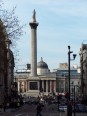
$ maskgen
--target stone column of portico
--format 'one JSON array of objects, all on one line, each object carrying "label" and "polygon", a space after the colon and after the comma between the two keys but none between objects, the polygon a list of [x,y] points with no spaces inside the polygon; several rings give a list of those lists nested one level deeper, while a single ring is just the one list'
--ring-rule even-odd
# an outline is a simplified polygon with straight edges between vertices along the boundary
[{"label": "stone column of portico", "polygon": [[38,90],[40,93],[40,81],[38,81]]},{"label": "stone column of portico", "polygon": [[24,83],[24,89],[25,93],[27,90],[26,86],[27,84],[26,80]]},{"label": "stone column of portico", "polygon": [[52,93],[52,80],[50,80],[50,93]]},{"label": "stone column of portico", "polygon": [[37,76],[37,32],[36,32],[38,24],[36,21],[36,16],[35,18],[36,13],[34,9],[33,15],[32,19],[33,17],[33,21],[29,23],[29,24],[31,28],[31,76]]},{"label": "stone column of portico", "polygon": [[48,80],[46,80],[46,92],[48,95]]},{"label": "stone column of portico", "polygon": [[42,80],[42,87],[44,91],[44,80]]},{"label": "stone column of portico", "polygon": [[18,92],[20,92],[20,82],[18,80]]},{"label": "stone column of portico", "polygon": [[27,88],[28,85],[26,80],[26,93],[28,89]]},{"label": "stone column of portico", "polygon": [[65,91],[65,80],[64,82],[64,93]]},{"label": "stone column of portico", "polygon": [[54,90],[56,94],[56,79],[54,82]]},{"label": "stone column of portico", "polygon": [[56,81],[54,81],[54,91],[56,94]]}]

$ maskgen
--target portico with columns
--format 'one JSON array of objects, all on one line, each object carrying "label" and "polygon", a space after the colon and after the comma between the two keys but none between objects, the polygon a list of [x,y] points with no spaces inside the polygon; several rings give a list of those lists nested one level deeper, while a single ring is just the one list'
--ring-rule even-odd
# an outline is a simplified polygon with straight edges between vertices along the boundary
[{"label": "portico with columns", "polygon": [[[43,78],[38,82],[40,82],[39,85],[40,83],[40,88],[42,88],[44,93],[44,95],[48,95],[48,94],[53,92],[56,93],[56,78],[55,80],[52,78],[50,78],[50,79],[46,77],[44,80]],[[52,83],[54,83],[54,86],[52,86]]]},{"label": "portico with columns", "polygon": [[[16,80],[18,84],[18,90],[19,94],[26,94],[28,96],[34,96],[38,97],[42,92],[44,96],[45,95],[48,95],[54,92],[56,95],[56,78],[50,77],[45,77],[47,76],[43,77],[41,77],[39,76],[36,80],[35,78],[31,79],[28,78],[24,79],[26,78],[23,79],[24,75],[22,73],[21,78],[17,76],[19,75],[16,76]],[[33,85],[33,89],[32,87]]]}]

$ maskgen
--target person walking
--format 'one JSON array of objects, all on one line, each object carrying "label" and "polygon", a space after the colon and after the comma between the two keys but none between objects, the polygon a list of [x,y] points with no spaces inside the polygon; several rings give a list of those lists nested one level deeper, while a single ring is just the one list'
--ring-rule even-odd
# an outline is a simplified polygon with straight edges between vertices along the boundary
[{"label": "person walking", "polygon": [[43,107],[41,103],[40,102],[37,106],[36,111],[37,109],[37,113],[36,116],[42,116],[41,111],[42,113],[42,107]]},{"label": "person walking", "polygon": [[3,106],[3,110],[5,113],[6,109],[6,103],[4,101]]},{"label": "person walking", "polygon": [[68,103],[67,112],[67,116],[72,116],[72,104],[70,100]]}]

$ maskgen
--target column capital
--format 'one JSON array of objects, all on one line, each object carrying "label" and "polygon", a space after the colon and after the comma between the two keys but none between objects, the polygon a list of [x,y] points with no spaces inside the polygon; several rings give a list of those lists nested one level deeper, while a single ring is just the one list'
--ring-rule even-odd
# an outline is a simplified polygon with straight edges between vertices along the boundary
[{"label": "column capital", "polygon": [[29,24],[32,30],[33,29],[37,29],[38,23],[33,22],[35,23],[30,22],[32,23],[29,23]]}]

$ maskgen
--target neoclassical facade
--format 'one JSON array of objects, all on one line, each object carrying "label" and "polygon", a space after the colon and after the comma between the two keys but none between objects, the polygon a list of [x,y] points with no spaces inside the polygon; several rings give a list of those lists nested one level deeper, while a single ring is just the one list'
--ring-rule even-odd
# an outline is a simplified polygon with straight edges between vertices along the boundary
[{"label": "neoclassical facade", "polygon": [[[51,96],[54,92],[57,95],[59,93],[63,95],[68,91],[68,71],[67,67],[60,67],[57,69],[53,70],[53,72],[50,72],[50,71],[47,64],[42,60],[42,59],[41,57],[41,61],[37,63],[37,72],[38,72],[36,77],[31,77],[30,69],[29,67],[25,69],[21,70],[16,70],[15,74],[15,78],[18,86],[18,93],[21,94],[25,94],[27,96],[37,96],[35,97],[42,95],[42,94],[45,95],[51,94]],[[75,89],[76,95],[80,95],[81,91],[81,82],[80,73],[77,68],[71,68],[70,88],[71,94],[72,94],[74,90],[74,86],[78,86],[78,88],[76,87]]]},{"label": "neoclassical facade", "polygon": [[28,96],[38,96],[42,93],[45,95],[47,95],[54,92],[56,95],[56,73],[52,73],[49,71],[48,66],[42,59],[42,57],[40,62],[38,62],[37,67],[37,76],[33,77],[31,75],[30,70],[26,69],[28,70],[17,70],[15,74],[16,81],[18,84],[18,91],[19,93],[23,93],[27,95]]}]

